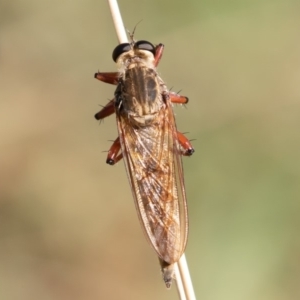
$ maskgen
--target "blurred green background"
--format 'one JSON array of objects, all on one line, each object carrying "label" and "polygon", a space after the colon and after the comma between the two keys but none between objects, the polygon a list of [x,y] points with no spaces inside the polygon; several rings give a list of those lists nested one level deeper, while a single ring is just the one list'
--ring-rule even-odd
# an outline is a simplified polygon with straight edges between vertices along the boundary
[{"label": "blurred green background", "polygon": [[[145,240],[137,218],[123,163],[112,167],[105,164],[106,152],[117,135],[114,116],[99,125],[92,116],[113,96],[114,87],[92,79],[95,71],[116,71],[111,55],[117,41],[106,1],[15,0],[0,2],[0,98],[1,141],[0,172],[0,300],[93,299],[177,299],[175,286],[168,292],[163,284],[156,256]],[[196,152],[191,158],[184,158],[185,177],[190,215],[190,235],[186,253],[197,297],[203,300],[289,300],[300,299],[300,220],[299,216],[300,176],[300,38],[300,4],[299,0],[245,1],[197,1],[123,1],[119,0],[126,27],[130,30],[142,19],[136,30],[135,38],[165,44],[165,51],[158,70],[168,86],[191,98],[187,108],[175,107],[178,128],[192,139]]]}]

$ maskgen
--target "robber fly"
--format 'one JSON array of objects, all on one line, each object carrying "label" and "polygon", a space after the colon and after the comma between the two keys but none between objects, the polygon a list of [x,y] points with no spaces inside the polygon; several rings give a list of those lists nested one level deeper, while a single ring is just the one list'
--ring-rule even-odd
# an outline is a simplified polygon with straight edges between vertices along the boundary
[{"label": "robber fly", "polygon": [[187,207],[181,155],[188,156],[192,155],[194,151],[190,142],[183,134],[177,131],[172,107],[172,103],[187,104],[188,98],[169,91],[163,81],[157,73],[156,68],[163,54],[164,44],[153,46],[150,42],[142,40],[135,42],[132,37],[131,43],[124,43],[117,46],[114,50],[112,56],[118,67],[118,72],[99,72],[94,75],[96,79],[117,86],[113,99],[95,115],[96,120],[100,120],[116,112],[118,136],[108,152],[107,163],[113,165],[124,157],[126,169],[139,218],[148,240],[155,250],[159,258],[165,283],[168,289],[171,285],[173,276],[173,264],[179,260],[185,249],[187,241],[188,225]]}]

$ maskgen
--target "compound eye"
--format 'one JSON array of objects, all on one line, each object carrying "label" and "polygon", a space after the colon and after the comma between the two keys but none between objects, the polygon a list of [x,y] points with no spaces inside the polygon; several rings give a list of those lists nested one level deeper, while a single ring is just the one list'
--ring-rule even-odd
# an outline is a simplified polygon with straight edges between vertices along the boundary
[{"label": "compound eye", "polygon": [[136,49],[150,51],[155,57],[155,47],[149,42],[144,40],[140,40],[142,41],[139,41],[134,44],[134,48]]},{"label": "compound eye", "polygon": [[112,57],[115,62],[116,62],[119,56],[124,53],[130,51],[131,48],[129,43],[121,43],[123,44],[119,44],[114,50],[112,54]]}]

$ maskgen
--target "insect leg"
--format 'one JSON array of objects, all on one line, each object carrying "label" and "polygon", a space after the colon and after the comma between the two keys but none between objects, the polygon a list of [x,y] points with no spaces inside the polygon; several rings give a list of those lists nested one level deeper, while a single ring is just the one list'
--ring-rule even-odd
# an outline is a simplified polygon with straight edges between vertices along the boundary
[{"label": "insect leg", "polygon": [[160,44],[156,46],[155,51],[154,64],[155,68],[158,64],[162,56],[164,48],[164,45],[162,44]]},{"label": "insect leg", "polygon": [[181,133],[177,131],[177,138],[179,143],[181,147],[180,151],[182,155],[187,156],[191,156],[194,152],[195,151],[192,146],[189,140]]},{"label": "insect leg", "polygon": [[187,104],[189,100],[188,97],[182,96],[173,92],[169,92],[169,96],[172,103],[181,104]]},{"label": "insect leg", "polygon": [[120,141],[119,136],[114,142],[108,152],[108,154],[107,158],[106,163],[110,165],[114,165],[115,164],[122,159],[122,154],[121,152],[118,156],[119,151],[120,153],[121,147]]},{"label": "insect leg", "polygon": [[95,115],[96,120],[99,120],[104,119],[104,118],[109,116],[115,112],[115,103],[114,105],[115,100],[113,99],[109,101],[107,105],[106,105],[97,113]]},{"label": "insect leg", "polygon": [[95,78],[103,82],[116,85],[118,84],[118,73],[116,72],[97,72],[96,74],[95,72],[94,78]]}]

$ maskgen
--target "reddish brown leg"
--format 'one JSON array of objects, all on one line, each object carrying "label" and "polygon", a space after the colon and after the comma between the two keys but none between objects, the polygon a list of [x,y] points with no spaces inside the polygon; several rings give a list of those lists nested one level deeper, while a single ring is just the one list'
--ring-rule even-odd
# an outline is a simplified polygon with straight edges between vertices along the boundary
[{"label": "reddish brown leg", "polygon": [[119,153],[121,149],[121,145],[120,143],[119,136],[114,142],[110,148],[108,152],[106,163],[110,165],[114,165],[115,164],[122,159],[122,154],[121,152],[118,156],[118,152]]},{"label": "reddish brown leg", "polygon": [[116,85],[118,84],[118,73],[116,72],[97,72],[96,74],[95,72],[94,78],[95,78],[103,82]]},{"label": "reddish brown leg", "polygon": [[109,116],[113,114],[115,111],[114,99],[113,99],[109,101],[107,105],[102,108],[99,112],[95,114],[95,118],[98,120],[104,119],[104,118]]},{"label": "reddish brown leg", "polygon": [[164,48],[164,45],[162,44],[158,44],[160,45],[157,45],[155,51],[154,64],[155,68],[158,64],[162,56]]},{"label": "reddish brown leg", "polygon": [[191,156],[194,152],[195,151],[192,146],[189,140],[181,133],[177,131],[177,136],[179,143],[182,148],[181,150],[181,154],[185,156]]},{"label": "reddish brown leg", "polygon": [[172,103],[181,104],[187,104],[189,100],[188,97],[182,96],[173,92],[169,92],[169,96]]}]

